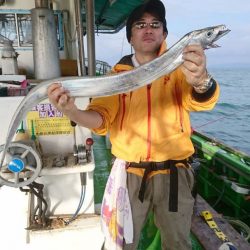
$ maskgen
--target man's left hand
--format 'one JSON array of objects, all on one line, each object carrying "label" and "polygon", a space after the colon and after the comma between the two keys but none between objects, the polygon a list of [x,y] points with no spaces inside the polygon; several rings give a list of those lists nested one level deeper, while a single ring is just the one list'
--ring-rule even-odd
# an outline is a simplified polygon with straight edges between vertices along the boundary
[{"label": "man's left hand", "polygon": [[206,62],[206,57],[203,49],[201,45],[192,44],[187,46],[186,47],[183,52],[183,56],[184,62],[181,67],[182,71],[186,77],[187,82],[193,86],[197,86],[204,82],[204,79],[205,81],[207,77]]}]

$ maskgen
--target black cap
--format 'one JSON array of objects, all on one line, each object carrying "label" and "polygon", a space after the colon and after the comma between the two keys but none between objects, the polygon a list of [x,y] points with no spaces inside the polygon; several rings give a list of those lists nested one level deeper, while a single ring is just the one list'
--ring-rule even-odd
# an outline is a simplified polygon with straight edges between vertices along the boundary
[{"label": "black cap", "polygon": [[148,13],[152,15],[158,19],[163,23],[163,31],[167,33],[168,33],[167,27],[167,23],[165,17],[165,8],[163,3],[159,0],[150,0],[145,3],[138,6],[133,10],[127,20],[126,27],[126,34],[128,42],[130,42],[131,36],[131,31],[133,23],[139,20],[140,20],[144,13]]}]

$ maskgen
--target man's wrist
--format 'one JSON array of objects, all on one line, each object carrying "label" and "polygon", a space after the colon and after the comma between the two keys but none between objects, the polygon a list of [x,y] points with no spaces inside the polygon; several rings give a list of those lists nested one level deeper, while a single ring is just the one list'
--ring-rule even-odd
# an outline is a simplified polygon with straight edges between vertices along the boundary
[{"label": "man's wrist", "polygon": [[204,93],[209,90],[214,83],[216,83],[212,76],[208,73],[207,74],[207,78],[201,83],[194,86],[193,86],[195,91],[198,93],[202,93],[200,94]]},{"label": "man's wrist", "polygon": [[76,106],[75,108],[67,109],[62,111],[64,115],[66,115],[69,119],[74,121],[77,116],[78,112],[78,108]]}]

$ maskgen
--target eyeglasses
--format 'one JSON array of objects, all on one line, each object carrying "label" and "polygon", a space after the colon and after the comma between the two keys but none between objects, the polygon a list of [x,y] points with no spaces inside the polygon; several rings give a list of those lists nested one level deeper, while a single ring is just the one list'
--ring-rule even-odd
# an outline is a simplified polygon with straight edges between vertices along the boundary
[{"label": "eyeglasses", "polygon": [[161,27],[162,26],[162,22],[160,21],[154,21],[150,23],[147,23],[143,21],[137,21],[139,22],[135,22],[132,26],[136,28],[137,29],[143,29],[149,26],[153,29],[157,29]]}]

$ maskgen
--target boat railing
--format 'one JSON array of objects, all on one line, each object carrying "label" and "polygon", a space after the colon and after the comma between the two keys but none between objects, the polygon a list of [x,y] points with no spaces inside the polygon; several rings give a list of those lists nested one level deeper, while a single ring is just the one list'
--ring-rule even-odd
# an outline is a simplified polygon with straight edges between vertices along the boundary
[{"label": "boat railing", "polygon": [[[105,75],[109,72],[111,71],[111,66],[106,62],[100,60],[96,60],[96,75]],[[88,66],[88,60],[89,59],[85,58],[85,65]]]}]

